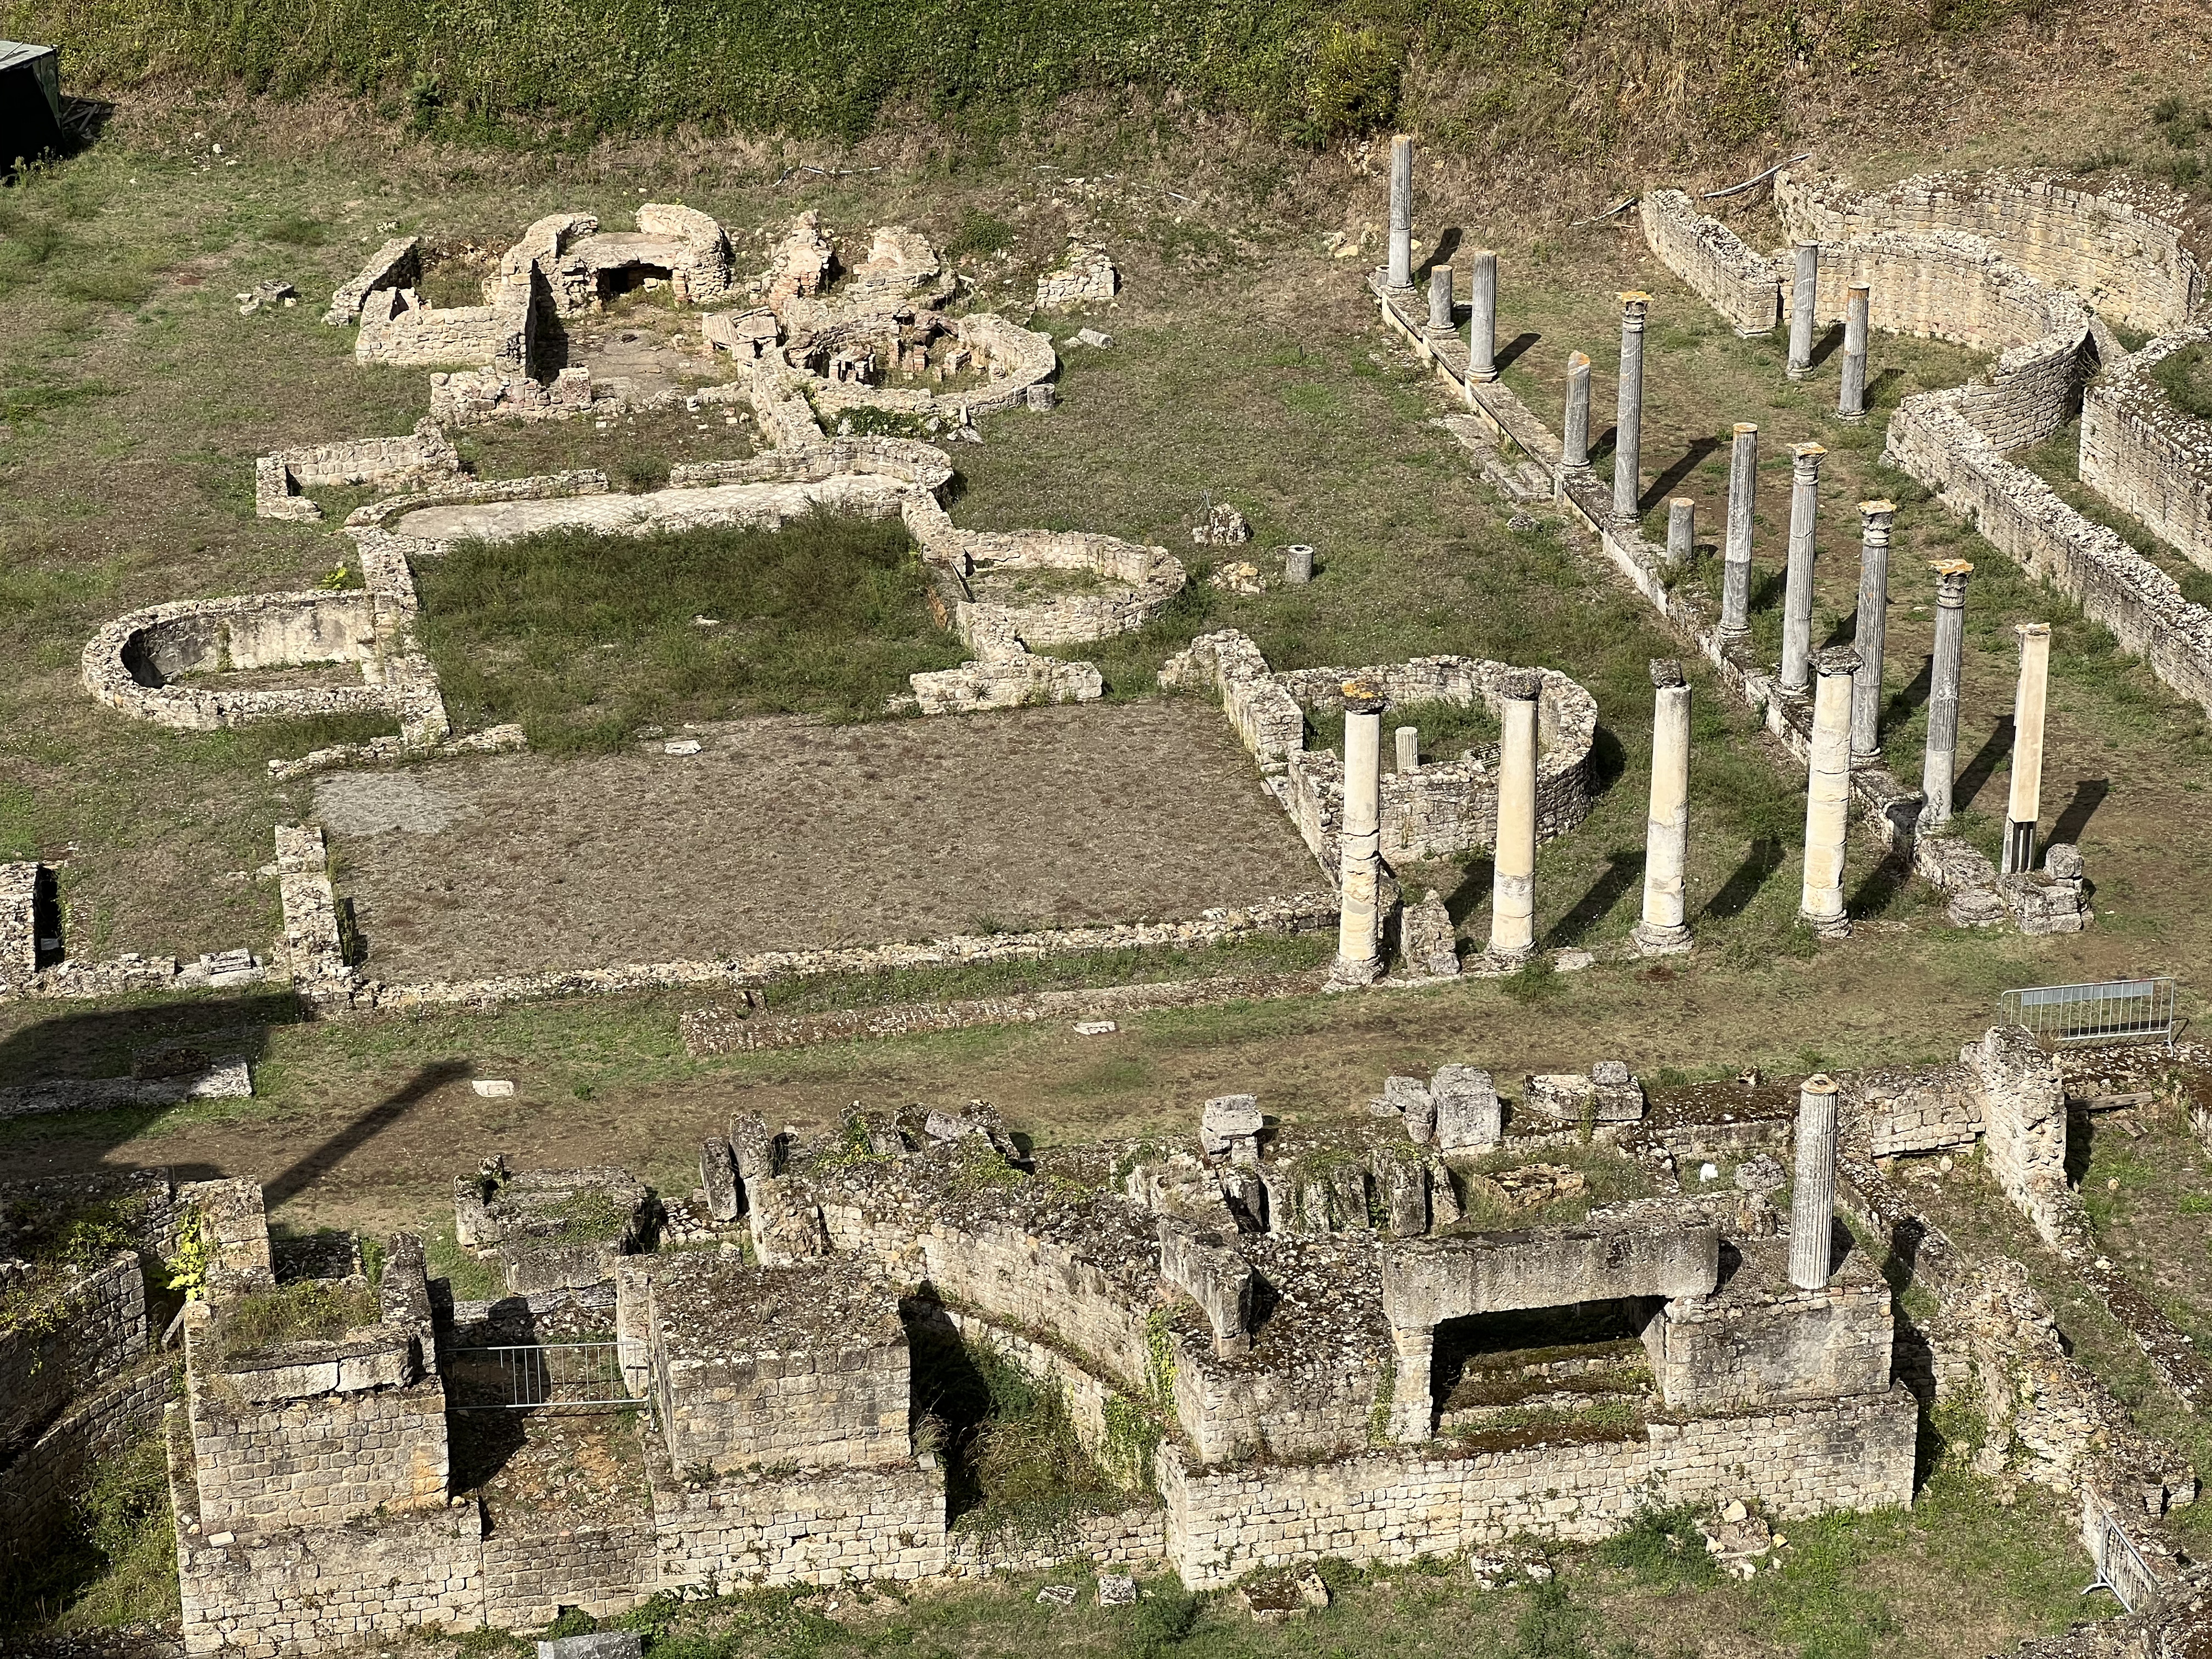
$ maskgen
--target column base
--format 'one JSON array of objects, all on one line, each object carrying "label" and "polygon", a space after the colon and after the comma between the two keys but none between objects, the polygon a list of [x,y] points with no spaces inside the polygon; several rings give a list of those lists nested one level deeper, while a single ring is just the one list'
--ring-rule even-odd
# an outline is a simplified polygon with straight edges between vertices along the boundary
[{"label": "column base", "polygon": [[1880,746],[1865,751],[1854,750],[1850,754],[1849,767],[1854,770],[1880,764],[1883,757],[1883,753]]},{"label": "column base", "polygon": [[1867,417],[1868,411],[1863,410],[1854,412],[1838,410],[1836,418],[1844,422],[1855,423],[1864,421]]},{"label": "column base", "polygon": [[1851,936],[1852,926],[1848,915],[1818,916],[1801,912],[1801,916],[1812,928],[1819,939],[1831,942],[1846,939]]},{"label": "column base", "polygon": [[1486,966],[1480,971],[1493,975],[1510,974],[1525,966],[1537,953],[1532,945],[1520,949],[1502,949],[1493,945],[1485,950],[1477,960]]},{"label": "column base", "polygon": [[1331,990],[1361,988],[1374,984],[1382,975],[1383,964],[1379,958],[1354,962],[1340,957],[1332,967],[1325,988]]},{"label": "column base", "polygon": [[1641,522],[1641,514],[1623,514],[1616,511],[1607,514],[1607,522],[1609,528],[1623,531],[1633,531],[1639,528]]},{"label": "column base", "polygon": [[1640,956],[1653,956],[1686,953],[1694,950],[1694,942],[1690,929],[1682,924],[1668,927],[1640,922],[1632,929],[1632,938]]},{"label": "column base", "polygon": [[1785,368],[1786,378],[1794,382],[1801,382],[1808,378],[1811,371],[1809,365],[1787,365]]},{"label": "column base", "polygon": [[1493,368],[1487,371],[1480,372],[1470,370],[1467,378],[1474,382],[1485,384],[1495,383],[1499,378],[1498,371]]}]

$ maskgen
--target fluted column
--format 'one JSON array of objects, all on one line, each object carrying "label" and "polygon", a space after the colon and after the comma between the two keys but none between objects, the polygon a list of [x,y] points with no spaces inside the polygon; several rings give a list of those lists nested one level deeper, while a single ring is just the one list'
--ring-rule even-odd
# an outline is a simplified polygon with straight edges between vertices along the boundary
[{"label": "fluted column", "polygon": [[1692,695],[1678,661],[1656,659],[1650,666],[1656,693],[1642,916],[1633,931],[1634,942],[1644,954],[1669,954],[1690,950],[1692,942],[1686,921],[1684,877],[1686,854],[1686,815]]},{"label": "fluted column", "polygon": [[1695,503],[1692,498],[1677,496],[1669,499],[1667,558],[1670,565],[1680,567],[1686,564],[1693,555],[1695,544]]},{"label": "fluted column", "polygon": [[1401,775],[1411,775],[1418,772],[1420,767],[1419,756],[1419,729],[1414,726],[1401,726],[1395,729],[1395,769]]},{"label": "fluted column", "polygon": [[1894,503],[1886,500],[1861,501],[1862,563],[1854,642],[1861,660],[1854,682],[1851,716],[1851,764],[1868,765],[1880,759],[1879,726],[1881,705],[1887,599],[1887,586]]},{"label": "fluted column", "polygon": [[1797,1115],[1790,1228],[1790,1273],[1792,1284],[1802,1290],[1818,1290],[1826,1285],[1833,1270],[1832,1233],[1835,1197],[1838,1085],[1828,1075],[1817,1073],[1802,1082]]},{"label": "fluted column", "polygon": [[1478,382],[1492,382],[1498,377],[1494,360],[1498,282],[1498,256],[1494,251],[1483,250],[1474,252],[1470,270],[1469,380]]},{"label": "fluted column", "polygon": [[1719,635],[1724,647],[1740,643],[1749,636],[1748,605],[1753,544],[1759,428],[1753,422],[1736,422],[1733,428],[1729,489],[1725,531],[1723,604]]},{"label": "fluted column", "polygon": [[1428,329],[1433,336],[1449,336],[1454,331],[1455,293],[1453,266],[1438,263],[1431,268],[1428,294],[1429,309]]},{"label": "fluted column", "polygon": [[1963,648],[1963,610],[1973,565],[1966,561],[1944,561],[1930,565],[1937,578],[1936,619],[1922,791],[1926,801],[1919,823],[1929,829],[1942,826],[1953,817],[1959,705]]},{"label": "fluted column", "polygon": [[1501,680],[1501,744],[1490,956],[1510,963],[1525,959],[1533,951],[1533,871],[1535,851],[1535,787],[1540,675],[1533,670],[1509,670]]},{"label": "fluted column", "polygon": [[1413,144],[1410,136],[1398,135],[1391,140],[1390,161],[1389,247],[1386,283],[1395,289],[1412,286],[1411,248]]},{"label": "fluted column", "polygon": [[1632,527],[1640,521],[1640,435],[1644,375],[1644,343],[1650,296],[1639,291],[1620,294],[1622,329],[1616,412],[1616,440],[1612,521],[1617,527]]},{"label": "fluted column", "polygon": [[1856,422],[1866,415],[1866,374],[1869,343],[1870,289],[1867,283],[1850,284],[1848,293],[1842,370],[1838,398],[1839,417]]},{"label": "fluted column", "polygon": [[1793,380],[1804,379],[1809,370],[1817,313],[1819,244],[1811,240],[1796,243],[1786,374]]},{"label": "fluted column", "polygon": [[1589,470],[1590,384],[1592,361],[1586,354],[1577,351],[1570,355],[1567,370],[1567,386],[1563,435],[1563,471],[1587,473]]},{"label": "fluted column", "polygon": [[1808,805],[1801,914],[1823,939],[1840,939],[1850,934],[1843,889],[1850,790],[1850,717],[1852,678],[1859,664],[1856,652],[1847,647],[1824,650],[1817,659],[1818,677],[1808,764]]},{"label": "fluted column", "polygon": [[1801,443],[1793,447],[1792,497],[1787,562],[1780,679],[1783,689],[1802,695],[1808,690],[1812,611],[1814,608],[1819,472],[1826,450],[1818,443]]},{"label": "fluted column", "polygon": [[1381,974],[1378,893],[1380,776],[1379,729],[1385,701],[1379,687],[1365,680],[1344,682],[1344,805],[1340,837],[1340,946],[1333,977],[1341,983],[1367,984]]},{"label": "fluted column", "polygon": [[2003,874],[2025,874],[2033,870],[2043,758],[2050,637],[2047,623],[2029,623],[2016,625],[2021,653],[2014,720],[2014,744],[2004,853]]}]

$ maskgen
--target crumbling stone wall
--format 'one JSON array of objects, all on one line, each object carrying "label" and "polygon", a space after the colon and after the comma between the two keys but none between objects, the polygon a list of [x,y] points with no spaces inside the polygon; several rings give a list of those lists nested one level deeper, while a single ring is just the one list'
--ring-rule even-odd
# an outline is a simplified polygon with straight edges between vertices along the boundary
[{"label": "crumbling stone wall", "polygon": [[501,1513],[481,1540],[483,1623],[495,1628],[511,1629],[544,1626],[557,1617],[563,1607],[575,1607],[599,1618],[629,1612],[659,1580],[659,1541],[647,1516],[615,1520],[587,1520],[557,1510],[535,1514],[516,1508]]},{"label": "crumbling stone wall", "polygon": [[39,1270],[10,1288],[25,1299],[19,1322],[0,1331],[0,1456],[34,1437],[76,1397],[129,1367],[148,1350],[147,1312],[143,1271],[136,1251],[122,1251],[94,1271],[68,1268]]},{"label": "crumbling stone wall", "polygon": [[1702,1412],[1754,1408],[1791,1401],[1883,1393],[1889,1386],[1893,1336],[1890,1291],[1874,1264],[1856,1252],[1845,1256],[1826,1286],[1808,1291],[1788,1282],[1786,1243],[1741,1239],[1736,1246],[1741,1259],[1727,1281],[1710,1295],[1669,1301],[1644,1330],[1644,1341],[1655,1378],[1669,1407]]},{"label": "crumbling stone wall", "polygon": [[1388,1563],[1479,1548],[1528,1531],[1570,1541],[1592,1541],[1624,1528],[1648,1503],[1666,1506],[1735,1498],[1759,1502],[1771,1516],[1792,1519],[1838,1509],[1873,1509],[1911,1502],[1917,1415],[1911,1395],[1895,1388],[1885,1393],[1778,1409],[1747,1418],[1696,1419],[1609,1433],[1526,1431],[1471,1438],[1462,1445],[1380,1449],[1321,1465],[1200,1469],[1169,1447],[1159,1460],[1170,1558],[1186,1584],[1208,1589],[1226,1583],[1255,1567],[1291,1565],[1333,1556]]},{"label": "crumbling stone wall", "polygon": [[344,326],[356,324],[368,295],[384,289],[414,287],[421,279],[420,239],[410,236],[392,239],[381,246],[356,276],[337,288],[322,319],[326,325]]},{"label": "crumbling stone wall", "polygon": [[256,511],[258,517],[306,522],[319,521],[321,508],[298,493],[310,487],[364,485],[392,489],[447,479],[459,472],[459,456],[434,422],[425,417],[410,435],[285,449],[258,459],[256,465]]},{"label": "crumbling stone wall", "polygon": [[532,283],[526,279],[501,278],[487,305],[443,309],[429,307],[412,288],[380,287],[364,297],[356,342],[356,360],[405,366],[489,366],[517,374],[526,374],[532,363],[537,320]]},{"label": "crumbling stone wall", "polygon": [[118,1455],[159,1425],[175,1383],[174,1367],[167,1357],[144,1353],[136,1359],[124,1360],[91,1382],[32,1441],[0,1467],[0,1568],[48,1556],[57,1528],[70,1519],[73,1502],[84,1491],[89,1474],[99,1463]]},{"label": "crumbling stone wall", "polygon": [[2169,687],[2212,713],[2212,612],[2185,599],[2167,573],[2063,502],[2041,478],[2006,459],[1965,412],[1964,388],[1907,398],[1889,426],[1883,457],[1936,490],[1943,503],[2034,576],[2047,580],[2149,665]]},{"label": "crumbling stone wall", "polygon": [[2179,325],[2205,297],[2203,273],[2183,243],[2189,203],[2173,191],[2139,180],[2124,180],[2091,191],[2048,175],[2015,169],[1918,175],[1878,191],[1856,194],[1833,175],[1791,169],[1776,179],[1775,204],[1791,236],[1833,244],[1885,230],[1963,234],[1984,240],[2038,282],[2071,288],[2099,312],[2130,327],[2154,333]]},{"label": "crumbling stone wall", "polygon": [[1686,193],[1674,189],[1646,189],[1639,201],[1639,216],[1645,240],[1657,257],[1735,327],[1740,336],[1749,337],[1771,331],[1778,324],[1779,285],[1773,267],[1716,218],[1698,213]]},{"label": "crumbling stone wall", "polygon": [[1886,1158],[1972,1146],[1984,1129],[1978,1083],[1963,1065],[1925,1070],[1891,1068],[1849,1074],[1840,1079],[1844,1120],[1854,1133],[1863,1136],[1869,1157]]},{"label": "crumbling stone wall", "polygon": [[2132,516],[2200,568],[2212,569],[2212,424],[2176,409],[2148,371],[2172,354],[2212,339],[2212,322],[2203,322],[2152,342],[2091,383],[2084,394],[2078,469],[2081,481]]}]

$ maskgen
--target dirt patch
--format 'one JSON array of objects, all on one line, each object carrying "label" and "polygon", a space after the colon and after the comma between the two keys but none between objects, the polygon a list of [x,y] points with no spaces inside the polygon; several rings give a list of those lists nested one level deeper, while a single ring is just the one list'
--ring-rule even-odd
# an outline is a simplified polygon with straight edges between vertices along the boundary
[{"label": "dirt patch", "polygon": [[567,761],[524,754],[422,769],[398,780],[330,776],[316,790],[369,951],[368,970],[382,977],[469,976],[934,937],[964,932],[1194,916],[1205,908],[1304,890],[1319,874],[1216,710],[1197,701],[1032,709],[981,717],[829,726],[787,717],[699,729],[696,756],[647,749]]}]

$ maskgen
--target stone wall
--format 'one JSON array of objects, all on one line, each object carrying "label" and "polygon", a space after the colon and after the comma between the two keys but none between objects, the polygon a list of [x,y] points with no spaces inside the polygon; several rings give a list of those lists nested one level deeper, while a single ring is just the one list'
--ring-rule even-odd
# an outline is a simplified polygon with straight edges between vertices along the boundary
[{"label": "stone wall", "polygon": [[1647,189],[1640,198],[1639,214],[1645,241],[1657,258],[1735,327],[1740,336],[1748,337],[1771,331],[1778,321],[1778,283],[1772,267],[1717,220],[1698,213],[1686,192],[1673,189]]},{"label": "stone wall", "polygon": [[2201,568],[2212,569],[2212,423],[2190,416],[2175,407],[2148,371],[2173,353],[2212,340],[2212,322],[2206,321],[2154,341],[2091,383],[2084,394],[2078,469],[2081,481],[2130,514]]},{"label": "stone wall", "polygon": [[33,983],[39,971],[39,897],[43,866],[35,861],[15,861],[0,864],[0,995],[22,992]]},{"label": "stone wall", "polygon": [[1891,422],[1883,456],[1936,490],[1943,502],[2035,577],[2046,580],[2116,636],[2124,648],[2143,658],[2169,687],[2212,713],[2212,613],[2183,599],[2177,585],[2164,571],[2063,502],[2039,477],[2004,459],[1990,439],[1966,417],[1962,388],[1907,398]]},{"label": "stone wall", "polygon": [[1841,1078],[1843,1115],[1849,1132],[1863,1136],[1869,1157],[1885,1158],[1972,1147],[1984,1130],[1978,1085],[1961,1065],[1925,1072],[1900,1067],[1855,1073]]},{"label": "stone wall", "polygon": [[526,375],[532,363],[537,317],[531,281],[502,277],[487,305],[441,309],[427,307],[418,291],[410,288],[380,287],[364,297],[354,353],[358,362],[429,367],[489,367]]},{"label": "stone wall", "polygon": [[1127,1486],[1138,1486],[1151,1480],[1150,1469],[1127,1467],[1113,1431],[1112,1421],[1131,1396],[1092,1370],[1084,1360],[1022,1332],[957,1308],[909,1302],[902,1307],[908,1322],[936,1327],[966,1341],[990,1348],[1030,1376],[1058,1390],[1079,1443],[1106,1474]]},{"label": "stone wall", "polygon": [[651,1460],[659,1583],[663,1588],[738,1584],[830,1583],[850,1578],[902,1581],[939,1576],[947,1563],[944,1473],[929,1456],[901,1465],[786,1475],[767,1471],[705,1482],[684,1481],[657,1455]]},{"label": "stone wall", "polygon": [[1921,174],[1877,191],[1855,195],[1840,179],[1815,172],[1784,171],[1775,182],[1775,204],[1792,237],[1837,243],[1883,230],[1959,234],[1986,240],[2012,263],[2041,283],[2071,288],[2102,314],[2142,331],[2156,333],[2179,325],[2205,297],[2203,273],[2184,244],[2191,204],[2164,188],[2130,179],[2094,191],[2026,171],[2001,169],[1981,173]]},{"label": "stone wall", "polygon": [[94,1380],[30,1443],[0,1464],[0,1569],[49,1554],[57,1530],[71,1519],[71,1506],[95,1465],[118,1455],[159,1426],[176,1381],[173,1362],[157,1355],[144,1355],[135,1360],[122,1361]]},{"label": "stone wall", "polygon": [[320,520],[321,508],[298,493],[310,487],[365,485],[387,489],[442,480],[459,472],[459,457],[434,422],[426,418],[408,435],[286,449],[258,459],[256,465],[256,511],[258,517],[309,522]]},{"label": "stone wall", "polygon": [[1626,1528],[1645,1507],[1745,1498],[1779,1519],[1910,1504],[1918,1414],[1910,1394],[1898,1389],[1742,1417],[1661,1422],[1618,1434],[1517,1432],[1493,1437],[1504,1444],[1388,1448],[1316,1466],[1202,1470],[1170,1446],[1159,1457],[1170,1559],[1188,1586],[1217,1588],[1256,1567],[1297,1565],[1331,1556],[1387,1563],[1482,1548],[1527,1532],[1570,1541],[1593,1541]]},{"label": "stone wall", "polygon": [[1856,1252],[1845,1256],[1825,1287],[1802,1291],[1788,1281],[1786,1242],[1742,1240],[1737,1244],[1742,1259],[1729,1279],[1710,1296],[1683,1298],[1667,1304],[1644,1332],[1655,1378],[1669,1408],[1707,1413],[1761,1407],[1786,1401],[1878,1394],[1889,1386],[1893,1334],[1890,1291],[1874,1263]]},{"label": "stone wall", "polygon": [[41,1270],[40,1278],[10,1288],[23,1298],[21,1317],[0,1333],[0,1456],[36,1437],[75,1396],[134,1364],[149,1348],[143,1273],[136,1251],[123,1251],[90,1273],[72,1267]]},{"label": "stone wall", "polygon": [[576,1607],[596,1617],[609,1617],[634,1608],[657,1582],[659,1545],[647,1516],[584,1522],[570,1513],[531,1513],[519,1510],[501,1513],[482,1540],[483,1622],[495,1628],[512,1629],[550,1624],[563,1607]]},{"label": "stone wall", "polygon": [[325,325],[334,326],[351,325],[358,321],[367,296],[383,289],[412,287],[421,280],[420,239],[410,236],[393,239],[382,245],[356,275],[337,289],[322,319]]}]

